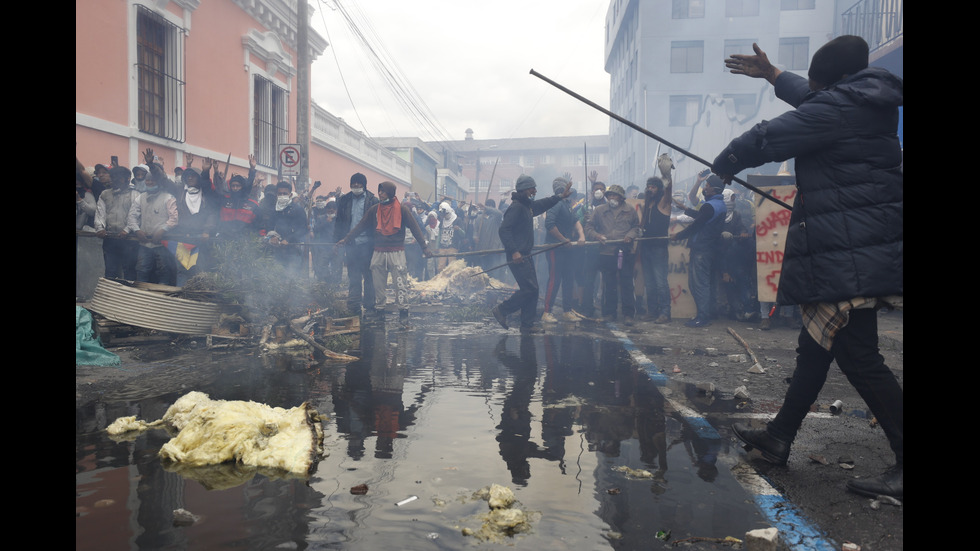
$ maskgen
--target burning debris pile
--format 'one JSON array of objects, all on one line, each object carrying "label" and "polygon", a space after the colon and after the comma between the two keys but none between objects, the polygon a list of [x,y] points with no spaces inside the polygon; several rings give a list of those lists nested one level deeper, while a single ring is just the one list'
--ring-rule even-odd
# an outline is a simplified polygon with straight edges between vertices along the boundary
[{"label": "burning debris pile", "polygon": [[450,263],[432,279],[425,281],[412,281],[411,287],[413,291],[417,292],[421,301],[428,302],[485,302],[481,300],[488,290],[508,288],[506,284],[492,277],[487,273],[480,274],[481,268],[473,266],[468,266],[464,260],[459,259]]},{"label": "burning debris pile", "polygon": [[134,416],[119,418],[106,429],[110,435],[124,435],[128,432],[160,427],[177,434],[162,447],[159,453],[161,460],[189,467],[202,467],[231,463],[286,472],[295,475],[307,475],[314,472],[318,460],[324,456],[322,419],[319,413],[307,403],[287,410],[254,402],[213,400],[206,394],[194,391],[180,398],[167,410],[162,419],[149,423],[137,420]]}]

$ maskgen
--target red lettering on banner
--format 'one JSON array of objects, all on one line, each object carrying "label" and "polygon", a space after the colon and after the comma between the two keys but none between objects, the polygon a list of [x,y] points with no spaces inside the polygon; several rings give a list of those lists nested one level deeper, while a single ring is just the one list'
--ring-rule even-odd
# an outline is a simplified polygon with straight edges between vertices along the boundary
[{"label": "red lettering on banner", "polygon": [[757,236],[762,237],[766,236],[770,231],[778,227],[787,227],[789,223],[791,211],[784,209],[778,211],[774,211],[769,214],[766,219],[756,224],[756,230]]},{"label": "red lettering on banner", "polygon": [[670,288],[670,293],[671,301],[672,305],[676,305],[679,297],[683,295],[683,288],[680,284],[674,288]]},{"label": "red lettering on banner", "polygon": [[778,287],[778,280],[781,270],[774,270],[764,277],[764,279],[769,288],[774,292],[776,292]]},{"label": "red lettering on banner", "polygon": [[778,191],[774,189],[769,190],[769,194],[776,198],[788,203],[792,199],[794,199],[796,194],[797,194],[797,190],[795,186],[785,186],[790,187],[790,191],[785,195],[780,195]]},{"label": "red lettering on banner", "polygon": [[781,264],[783,260],[783,251],[775,250],[773,251],[757,251],[757,263],[762,264]]}]

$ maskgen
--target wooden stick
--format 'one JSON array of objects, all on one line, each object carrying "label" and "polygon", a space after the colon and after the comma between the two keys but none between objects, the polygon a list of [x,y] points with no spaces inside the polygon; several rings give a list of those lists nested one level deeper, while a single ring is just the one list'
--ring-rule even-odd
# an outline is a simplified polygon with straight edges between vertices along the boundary
[{"label": "wooden stick", "polygon": [[727,330],[730,335],[738,342],[743,346],[753,362],[755,366],[761,367],[756,357],[745,340],[740,337],[731,327],[728,327]]},{"label": "wooden stick", "polygon": [[337,361],[355,361],[360,359],[356,357],[338,353],[332,351],[320,344],[316,342],[314,338],[306,334],[299,328],[292,323],[289,323],[288,326],[295,334],[305,341],[313,346],[325,355],[329,359]]}]

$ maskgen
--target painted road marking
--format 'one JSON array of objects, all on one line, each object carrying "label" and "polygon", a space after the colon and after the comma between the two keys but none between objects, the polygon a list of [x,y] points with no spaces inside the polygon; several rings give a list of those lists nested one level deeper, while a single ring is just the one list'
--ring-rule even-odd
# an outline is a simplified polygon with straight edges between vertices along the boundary
[{"label": "painted road marking", "polygon": [[[835,551],[840,547],[833,541],[824,537],[796,506],[779,493],[768,480],[759,474],[748,463],[738,462],[732,469],[733,476],[753,498],[756,505],[773,527],[777,528],[781,542],[794,551]],[[634,361],[657,385],[662,386],[668,379],[647,356],[638,350],[626,333],[619,330],[615,324],[607,322],[610,331],[623,345]],[[721,439],[719,435],[706,419],[695,411],[665,395],[665,400],[680,413],[684,419],[697,433],[701,438],[712,439]],[[771,414],[733,414],[732,417],[749,418],[772,418]],[[830,417],[830,415],[810,413],[808,417]]]}]

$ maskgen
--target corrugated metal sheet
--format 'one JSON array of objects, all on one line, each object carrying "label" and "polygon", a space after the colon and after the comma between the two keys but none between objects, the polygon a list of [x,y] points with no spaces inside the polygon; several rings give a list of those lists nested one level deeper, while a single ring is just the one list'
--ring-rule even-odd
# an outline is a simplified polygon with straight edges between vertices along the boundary
[{"label": "corrugated metal sheet", "polygon": [[145,328],[174,333],[198,335],[209,334],[218,321],[221,309],[217,304],[187,300],[128,286],[105,278],[99,278],[92,300],[88,303],[88,309],[114,321]]}]

